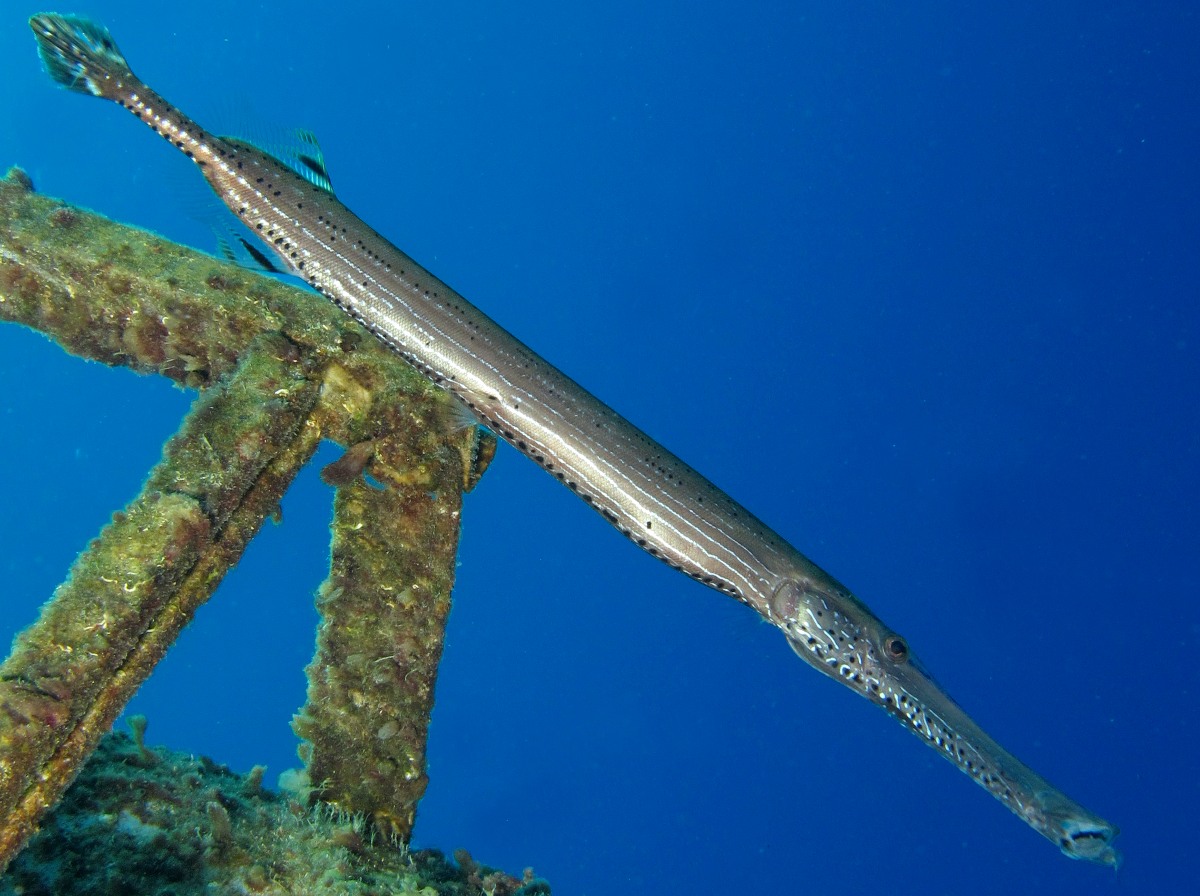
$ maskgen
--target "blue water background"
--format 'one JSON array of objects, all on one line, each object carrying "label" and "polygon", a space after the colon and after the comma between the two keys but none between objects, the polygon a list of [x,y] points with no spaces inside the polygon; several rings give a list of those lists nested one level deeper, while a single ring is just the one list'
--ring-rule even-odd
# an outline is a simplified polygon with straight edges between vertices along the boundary
[{"label": "blue water background", "polygon": [[[1121,873],[1069,861],[885,715],[808,668],[754,614],[644,556],[543,472],[506,446],[466,506],[459,575],[430,741],[430,789],[420,808],[416,844],[470,848],[481,860],[516,870],[530,864],[562,893],[1158,894],[1195,892],[1200,620],[1197,599],[1200,345],[1198,200],[1200,31],[1192,4],[1125,2],[896,3],[720,2],[266,4],[217,0],[175,6],[96,0],[83,10],[108,24],[139,75],[195,116],[227,129],[260,118],[315,130],[342,201],[539,351],[700,469],[855,590],[914,645],[932,671],[989,732],[1072,796],[1123,827]],[[162,381],[73,359],[38,334],[0,326],[0,635],[27,626],[86,541],[133,495],[194,397]],[[129,707],[150,717],[149,740],[275,774],[297,763],[288,719],[302,702],[316,619],[311,595],[325,572],[330,494],[310,468],[285,500],[283,525],[269,526]],[[0,165],[21,164],[42,191],[208,249],[214,240],[188,213],[203,192],[185,160],[115,106],[55,89],[40,68],[20,4],[5,3],[0,21]]]}]

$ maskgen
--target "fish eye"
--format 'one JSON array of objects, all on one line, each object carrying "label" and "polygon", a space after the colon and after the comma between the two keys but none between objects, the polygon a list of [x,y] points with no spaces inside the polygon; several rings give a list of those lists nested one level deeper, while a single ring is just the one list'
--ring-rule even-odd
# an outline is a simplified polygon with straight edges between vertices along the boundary
[{"label": "fish eye", "polygon": [[897,635],[890,635],[884,641],[883,646],[888,657],[894,661],[901,662],[907,659],[909,654],[908,646],[905,640],[901,637]]}]

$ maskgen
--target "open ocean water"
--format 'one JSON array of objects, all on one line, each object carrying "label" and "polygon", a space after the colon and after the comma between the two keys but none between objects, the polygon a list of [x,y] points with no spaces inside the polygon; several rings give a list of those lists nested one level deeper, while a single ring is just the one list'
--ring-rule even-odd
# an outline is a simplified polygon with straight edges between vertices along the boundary
[{"label": "open ocean water", "polygon": [[[809,668],[755,614],[643,555],[541,470],[506,446],[465,506],[459,574],[430,741],[430,786],[419,812],[415,845],[467,846],[479,860],[516,871],[530,864],[561,893],[1194,894],[1200,688],[1200,524],[1200,225],[1200,27],[1192,4],[1127,2],[896,3],[716,2],[281,4],[223,0],[174,5],[96,0],[77,9],[109,26],[138,75],[205,124],[239,115],[310,128],[320,137],[339,197],[383,234],[753,510],[903,632],[935,676],[1003,744],[1073,797],[1123,828],[1121,872],[1070,861],[884,714]],[[136,490],[194,397],[159,380],[77,361],[37,334],[0,325],[0,631],[6,640],[31,621],[78,551]],[[287,497],[282,526],[269,526],[129,707],[149,717],[148,741],[274,775],[297,763],[289,719],[301,702],[316,620],[312,596],[326,569],[330,492],[315,471],[339,453],[328,447]],[[40,191],[208,249],[214,239],[188,212],[204,191],[187,161],[114,105],[58,90],[41,69],[25,19],[40,8],[5,1],[0,10],[0,166],[24,166]]]}]

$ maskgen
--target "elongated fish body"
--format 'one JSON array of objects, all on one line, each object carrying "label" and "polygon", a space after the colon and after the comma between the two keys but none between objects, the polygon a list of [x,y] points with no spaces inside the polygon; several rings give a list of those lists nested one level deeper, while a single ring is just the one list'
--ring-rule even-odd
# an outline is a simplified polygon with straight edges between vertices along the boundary
[{"label": "elongated fish body", "polygon": [[846,589],[726,494],[543,359],[360,220],[333,196],[323,178],[306,177],[252,145],[211,135],[135,77],[106,29],[80,18],[43,13],[30,20],[49,74],[67,87],[120,103],[192,159],[224,202],[276,254],[285,267],[338,305],[411,365],[459,399],[485,425],[551,473],[637,545],[674,568],[750,606],[783,631],[794,651],[810,664],[886,710],[1071,857],[1117,866],[1121,857],[1112,845],[1118,829],[1068,798],[988,737],[924,670],[904,641]]}]

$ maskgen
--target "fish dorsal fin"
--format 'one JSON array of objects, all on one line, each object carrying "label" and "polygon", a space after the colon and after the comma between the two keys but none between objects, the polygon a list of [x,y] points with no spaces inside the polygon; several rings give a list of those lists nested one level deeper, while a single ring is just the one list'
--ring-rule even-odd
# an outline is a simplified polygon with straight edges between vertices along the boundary
[{"label": "fish dorsal fin", "polygon": [[301,129],[296,131],[296,137],[299,144],[296,148],[294,157],[295,161],[294,167],[312,184],[331,194],[334,192],[322,151],[315,135],[309,131]]},{"label": "fish dorsal fin", "polygon": [[255,141],[222,135],[222,140],[235,146],[250,147],[270,156],[318,188],[332,195],[334,191],[322,151],[315,135],[310,131],[303,129],[296,129],[290,133],[288,140],[279,142],[276,146],[276,141]]}]

